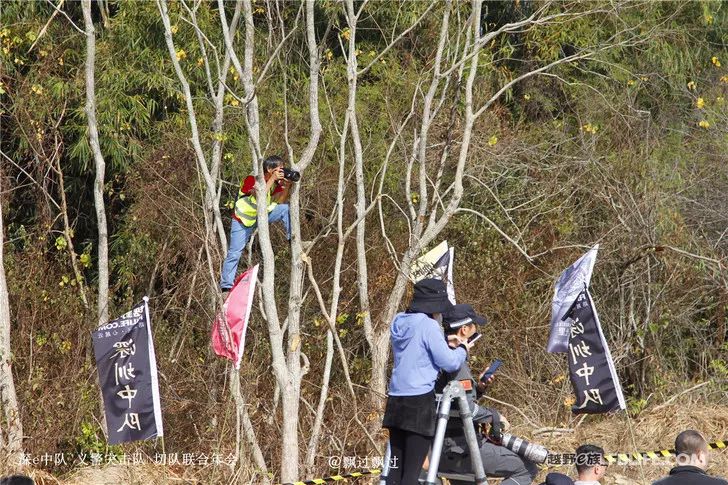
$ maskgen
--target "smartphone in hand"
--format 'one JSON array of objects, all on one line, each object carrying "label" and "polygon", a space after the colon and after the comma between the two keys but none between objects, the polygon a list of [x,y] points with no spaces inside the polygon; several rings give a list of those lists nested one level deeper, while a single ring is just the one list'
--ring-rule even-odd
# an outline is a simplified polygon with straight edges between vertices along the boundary
[{"label": "smartphone in hand", "polygon": [[476,332],[468,338],[467,342],[470,344],[474,343],[476,341],[483,336],[482,335],[482,334]]},{"label": "smartphone in hand", "polygon": [[487,369],[480,379],[482,383],[483,382],[487,382],[490,377],[494,375],[494,374],[502,364],[503,363],[500,359],[496,359]]}]

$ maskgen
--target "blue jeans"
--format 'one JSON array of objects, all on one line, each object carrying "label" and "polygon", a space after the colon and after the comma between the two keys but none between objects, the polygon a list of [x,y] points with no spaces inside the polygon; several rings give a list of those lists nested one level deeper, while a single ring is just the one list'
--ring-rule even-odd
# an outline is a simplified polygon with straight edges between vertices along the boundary
[{"label": "blue jeans", "polygon": [[[234,282],[240,257],[251,236],[257,227],[257,222],[250,227],[246,227],[234,217],[231,224],[230,242],[226,257],[222,267],[220,286],[223,289],[228,289],[232,287]],[[278,204],[268,215],[269,224],[280,220],[286,230],[287,240],[291,238],[289,208],[288,204]]]}]

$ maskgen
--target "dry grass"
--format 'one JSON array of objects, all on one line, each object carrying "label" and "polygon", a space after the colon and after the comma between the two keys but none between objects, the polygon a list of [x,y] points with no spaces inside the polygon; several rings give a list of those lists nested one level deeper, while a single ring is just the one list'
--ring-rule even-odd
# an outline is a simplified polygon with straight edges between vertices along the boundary
[{"label": "dry grass", "polygon": [[[728,438],[728,406],[713,404],[708,405],[676,403],[656,410],[648,409],[641,413],[639,417],[629,420],[624,415],[606,416],[588,416],[579,424],[569,431],[536,433],[520,416],[510,413],[509,418],[513,424],[513,433],[545,446],[552,453],[572,453],[579,444],[590,443],[602,446],[608,453],[642,451],[650,451],[673,448],[675,436],[682,430],[695,429],[703,433],[710,442]],[[77,470],[63,478],[55,477],[42,470],[28,469],[21,471],[31,476],[40,485],[112,485],[123,484],[133,485],[162,484],[228,484],[232,478],[228,473],[211,473],[210,469],[193,467],[167,467],[148,465],[115,465],[101,468],[87,467]],[[636,463],[628,465],[610,465],[604,485],[647,485],[666,474],[672,465],[667,463],[646,461],[641,466]],[[728,450],[714,450],[711,456],[710,474],[728,478]],[[535,483],[539,483],[549,471],[557,471],[574,476],[574,471],[568,466],[543,468]],[[238,483],[256,483],[244,477],[248,473],[242,473],[233,478]],[[357,483],[379,483],[371,479],[362,479]]]}]

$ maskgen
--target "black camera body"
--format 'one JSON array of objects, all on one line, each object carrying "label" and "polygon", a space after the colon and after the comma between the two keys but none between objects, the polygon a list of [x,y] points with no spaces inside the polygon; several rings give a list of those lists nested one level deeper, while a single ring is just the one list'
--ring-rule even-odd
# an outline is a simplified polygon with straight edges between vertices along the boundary
[{"label": "black camera body", "polygon": [[295,170],[284,167],[282,169],[284,178],[292,182],[297,182],[299,181],[301,176],[299,172]]}]

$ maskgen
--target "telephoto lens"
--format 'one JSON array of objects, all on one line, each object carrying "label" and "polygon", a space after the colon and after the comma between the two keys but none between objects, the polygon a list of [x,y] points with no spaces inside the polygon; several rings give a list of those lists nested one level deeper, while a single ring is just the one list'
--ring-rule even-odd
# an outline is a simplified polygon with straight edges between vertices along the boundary
[{"label": "telephoto lens", "polygon": [[284,178],[292,182],[297,182],[299,181],[301,176],[299,172],[295,170],[289,169],[285,167],[282,168]]},{"label": "telephoto lens", "polygon": [[542,446],[532,443],[504,432],[501,436],[501,445],[516,453],[520,456],[532,462],[541,464],[545,462],[549,454],[547,449]]}]

